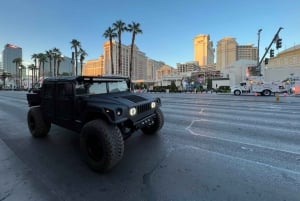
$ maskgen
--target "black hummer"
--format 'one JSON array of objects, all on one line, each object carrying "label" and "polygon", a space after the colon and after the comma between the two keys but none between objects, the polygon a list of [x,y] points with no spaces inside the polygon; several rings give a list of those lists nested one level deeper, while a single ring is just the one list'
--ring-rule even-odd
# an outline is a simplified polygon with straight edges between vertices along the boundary
[{"label": "black hummer", "polygon": [[164,118],[160,109],[161,103],[160,99],[151,97],[141,93],[131,93],[130,88],[131,83],[129,79],[121,76],[70,76],[66,77],[45,78],[40,89],[33,89],[33,93],[28,93],[27,98],[30,109],[29,108],[27,119],[29,129],[33,137],[43,137],[47,135],[50,129],[52,123],[74,131],[80,133],[80,146],[84,157],[90,167],[94,170],[103,172],[112,168],[122,158],[124,150],[124,140],[139,129],[146,134],[154,134],[161,129],[164,123]]}]

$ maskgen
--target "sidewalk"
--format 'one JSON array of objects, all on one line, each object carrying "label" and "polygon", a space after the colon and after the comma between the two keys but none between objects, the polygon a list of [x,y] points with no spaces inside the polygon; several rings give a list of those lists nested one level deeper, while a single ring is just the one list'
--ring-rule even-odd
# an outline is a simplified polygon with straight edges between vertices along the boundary
[{"label": "sidewalk", "polygon": [[42,201],[46,200],[47,201],[58,200],[44,184],[36,178],[33,174],[19,158],[14,154],[4,142],[0,138],[0,201]]}]

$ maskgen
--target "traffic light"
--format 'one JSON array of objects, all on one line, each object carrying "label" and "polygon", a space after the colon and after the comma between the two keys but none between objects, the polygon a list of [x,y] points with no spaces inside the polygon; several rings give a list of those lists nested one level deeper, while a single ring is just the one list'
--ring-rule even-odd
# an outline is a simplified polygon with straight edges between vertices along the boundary
[{"label": "traffic light", "polygon": [[268,63],[269,59],[267,58],[265,58],[264,62],[266,66]]},{"label": "traffic light", "polygon": [[271,49],[270,52],[270,57],[274,57],[274,49]]},{"label": "traffic light", "polygon": [[282,39],[280,38],[278,38],[276,42],[276,48],[278,49],[282,47]]}]

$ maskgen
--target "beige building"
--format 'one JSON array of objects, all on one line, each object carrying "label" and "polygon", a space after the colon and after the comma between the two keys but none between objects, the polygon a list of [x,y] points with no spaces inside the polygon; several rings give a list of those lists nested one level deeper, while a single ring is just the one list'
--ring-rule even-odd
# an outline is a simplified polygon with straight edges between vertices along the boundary
[{"label": "beige building", "polygon": [[[122,44],[121,50],[122,52],[122,66],[120,69],[120,73],[118,68],[119,66],[118,52],[118,48],[119,44],[115,41],[113,39],[113,46],[112,48],[113,52],[114,74],[119,74],[125,76],[129,76],[130,65],[131,47],[130,45],[128,46]],[[133,54],[132,75],[132,79],[135,80],[145,79],[146,77],[146,72],[147,58],[145,54],[146,53],[141,52],[136,45],[134,45],[133,50]],[[105,70],[106,74],[111,74],[111,59],[110,52],[111,50],[109,41],[106,41],[103,46],[104,50],[104,58]]]},{"label": "beige building", "polygon": [[216,68],[217,70],[221,70],[228,66],[237,60],[237,49],[238,43],[237,43],[235,38],[230,37],[226,37],[217,42],[217,53]]},{"label": "beige building", "polygon": [[264,77],[266,81],[270,81],[283,80],[292,75],[296,77],[300,77],[300,45],[297,45],[278,53],[275,57],[269,59],[268,65],[264,65],[262,69]]},{"label": "beige building", "polygon": [[165,65],[165,63],[161,61],[157,61],[152,59],[148,59],[147,61],[146,76],[146,80],[148,81],[152,81],[156,80],[156,71],[161,68],[161,67]]},{"label": "beige building", "polygon": [[239,45],[237,48],[237,60],[253,60],[257,61],[257,47],[253,47],[255,46],[252,44],[248,45]]},{"label": "beige building", "polygon": [[182,73],[195,71],[199,71],[200,69],[200,68],[197,61],[192,61],[194,62],[178,63],[177,64],[177,69],[178,73]]},{"label": "beige building", "polygon": [[100,55],[98,59],[90,60],[89,60],[84,64],[83,65],[83,72],[82,74],[86,76],[94,76],[107,74],[106,73],[104,65],[104,56],[102,55]]},{"label": "beige building", "polygon": [[[111,57],[110,52],[111,50],[109,41],[106,41],[103,46],[104,52],[103,56],[101,56],[97,59],[93,60],[88,60],[84,66],[83,75],[105,75],[112,74],[111,61]],[[131,46],[122,45],[121,49],[122,53],[122,66],[119,73],[119,68],[118,51],[118,43],[115,41],[113,41],[112,49],[113,51],[113,56],[114,74],[117,74],[125,76],[129,76]],[[138,46],[134,46],[133,51],[132,80],[137,80],[146,79],[147,75],[147,56],[136,47]]]},{"label": "beige building", "polygon": [[168,65],[163,65],[162,67],[156,70],[156,81],[163,80],[163,77],[167,75],[174,74],[178,73],[177,72],[176,69],[175,69],[172,67]]},{"label": "beige building", "polygon": [[256,46],[255,48],[253,44],[247,45],[238,45],[238,44],[235,38],[230,37],[226,37],[217,42],[217,59],[216,66],[217,70],[221,70],[224,69],[229,66],[236,61],[241,60],[250,60],[257,61],[257,48]]},{"label": "beige building", "polygon": [[199,66],[209,65],[214,63],[214,54],[213,43],[214,42],[210,41],[210,35],[206,34],[200,34],[194,37],[194,61],[197,61]]}]

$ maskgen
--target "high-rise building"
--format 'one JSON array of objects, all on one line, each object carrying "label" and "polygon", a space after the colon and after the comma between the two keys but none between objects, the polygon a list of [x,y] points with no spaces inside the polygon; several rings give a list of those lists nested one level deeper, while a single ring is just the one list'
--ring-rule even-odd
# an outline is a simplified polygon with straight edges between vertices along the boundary
[{"label": "high-rise building", "polygon": [[199,71],[200,69],[200,68],[197,61],[193,61],[191,62],[181,63],[177,63],[177,69],[178,73],[183,73],[195,71]]},{"label": "high-rise building", "polygon": [[104,60],[104,56],[102,55],[100,55],[98,59],[88,60],[83,66],[83,75],[88,76],[95,76],[107,74],[105,70]]},{"label": "high-rise building", "polygon": [[22,59],[22,48],[15,45],[10,44],[6,44],[2,53],[3,68],[6,72],[11,74],[14,78],[16,75],[16,65],[13,61],[18,58]]},{"label": "high-rise building", "polygon": [[150,80],[151,81],[156,80],[156,71],[161,68],[161,67],[165,65],[165,63],[161,61],[158,61],[151,59],[148,58],[147,61],[146,76],[146,80]]},{"label": "high-rise building", "polygon": [[217,54],[216,69],[219,70],[223,69],[231,64],[237,60],[237,49],[238,43],[237,43],[235,38],[230,37],[226,37],[217,42]]},{"label": "high-rise building", "polygon": [[237,50],[237,60],[243,60],[241,59],[250,60],[257,60],[257,47],[253,47],[255,46],[252,44],[248,45],[238,45]]},{"label": "high-rise building", "polygon": [[206,34],[200,34],[194,37],[194,60],[198,62],[199,66],[203,66],[213,64],[214,62],[214,52],[213,43],[214,42],[210,41],[210,35]]},{"label": "high-rise building", "polygon": [[[119,70],[118,49],[118,43],[114,40],[112,44],[112,48],[110,48],[110,42],[106,41],[103,46],[104,50],[104,55],[97,60],[91,60],[86,62],[83,68],[89,68],[99,69],[94,71],[92,70],[84,70],[84,73],[90,75],[95,75],[94,72],[101,73],[97,75],[112,74],[111,62],[111,58],[110,51],[113,50],[113,58],[114,74],[122,75],[125,76],[129,76],[130,66],[131,46],[122,45],[121,49],[122,53],[122,65]],[[145,80],[147,77],[147,72],[146,68],[147,64],[147,58],[144,52],[139,51],[138,47],[134,45],[133,50],[133,54],[132,73],[131,78],[134,80]]]},{"label": "high-rise building", "polygon": [[238,45],[235,38],[230,37],[226,37],[218,41],[217,48],[217,70],[220,70],[225,68],[229,66],[234,62],[240,60],[257,60],[257,48],[256,46],[255,48],[253,44],[247,45]]}]

